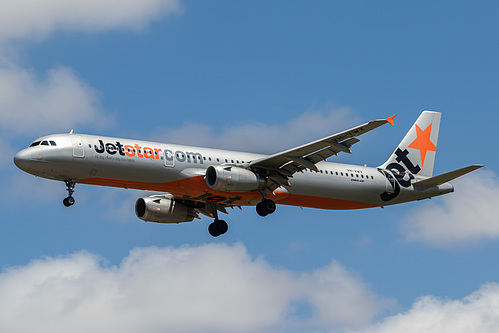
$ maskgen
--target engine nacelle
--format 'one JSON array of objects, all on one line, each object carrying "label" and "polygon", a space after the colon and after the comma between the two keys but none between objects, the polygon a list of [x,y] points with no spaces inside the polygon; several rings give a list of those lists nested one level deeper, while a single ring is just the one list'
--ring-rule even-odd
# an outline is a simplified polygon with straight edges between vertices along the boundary
[{"label": "engine nacelle", "polygon": [[193,208],[187,206],[178,201],[172,195],[171,197],[161,195],[163,196],[153,196],[140,198],[136,201],[135,210],[137,217],[145,221],[161,223],[172,223],[189,222],[193,220],[196,215]]},{"label": "engine nacelle", "polygon": [[239,192],[246,192],[250,191],[261,190],[266,187],[266,180],[261,178],[261,177],[250,170],[238,167],[230,166],[222,166],[209,166],[206,171],[206,181],[208,186],[213,189],[218,191]]}]

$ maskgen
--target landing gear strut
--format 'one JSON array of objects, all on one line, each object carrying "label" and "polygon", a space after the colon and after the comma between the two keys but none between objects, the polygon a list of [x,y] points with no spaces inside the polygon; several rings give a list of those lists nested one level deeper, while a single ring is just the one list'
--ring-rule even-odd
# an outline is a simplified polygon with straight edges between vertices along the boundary
[{"label": "landing gear strut", "polygon": [[268,215],[274,213],[276,209],[276,205],[274,201],[270,199],[264,199],[256,205],[256,210],[258,214],[259,215],[263,217]]},{"label": "landing gear strut", "polygon": [[215,237],[219,237],[221,235],[225,234],[228,230],[228,225],[224,220],[220,220],[218,217],[218,211],[215,203],[206,203],[206,208],[211,215],[215,218],[214,222],[209,225],[208,230],[211,236]]},{"label": "landing gear strut", "polygon": [[76,181],[72,179],[65,181],[67,192],[68,190],[68,197],[66,197],[63,201],[64,206],[68,207],[73,205],[75,202],[75,200],[72,195],[74,192],[74,188],[76,184]]}]

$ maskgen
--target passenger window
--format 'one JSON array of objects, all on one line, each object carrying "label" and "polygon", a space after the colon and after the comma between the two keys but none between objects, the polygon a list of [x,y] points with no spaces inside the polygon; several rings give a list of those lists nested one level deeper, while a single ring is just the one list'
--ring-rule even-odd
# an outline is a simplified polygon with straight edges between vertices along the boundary
[{"label": "passenger window", "polygon": [[32,143],[29,147],[31,147],[38,146],[40,143],[40,141],[36,141]]},{"label": "passenger window", "polygon": [[45,140],[41,142],[41,145],[48,146],[49,145],[48,141]]}]

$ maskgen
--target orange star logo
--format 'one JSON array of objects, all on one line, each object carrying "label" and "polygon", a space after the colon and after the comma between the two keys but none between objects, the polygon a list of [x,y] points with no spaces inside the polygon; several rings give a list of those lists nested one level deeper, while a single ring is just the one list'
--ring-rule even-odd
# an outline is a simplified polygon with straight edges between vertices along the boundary
[{"label": "orange star logo", "polygon": [[423,167],[427,151],[436,151],[436,147],[430,140],[432,125],[431,123],[424,131],[416,124],[417,138],[407,147],[420,150],[421,160]]}]

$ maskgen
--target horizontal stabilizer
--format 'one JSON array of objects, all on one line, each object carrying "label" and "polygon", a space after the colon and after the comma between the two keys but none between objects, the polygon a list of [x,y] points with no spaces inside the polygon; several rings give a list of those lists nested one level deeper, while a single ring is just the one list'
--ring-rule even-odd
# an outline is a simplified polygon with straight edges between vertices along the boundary
[{"label": "horizontal stabilizer", "polygon": [[472,165],[467,167],[466,167],[446,173],[436,176],[432,177],[413,183],[413,186],[424,188],[428,188],[434,186],[440,185],[447,182],[480,168],[484,165]]}]

